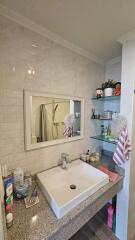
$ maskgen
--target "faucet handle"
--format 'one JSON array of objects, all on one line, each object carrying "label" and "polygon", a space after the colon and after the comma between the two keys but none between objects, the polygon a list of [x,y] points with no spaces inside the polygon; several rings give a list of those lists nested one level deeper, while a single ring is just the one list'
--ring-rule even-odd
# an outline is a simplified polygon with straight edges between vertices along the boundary
[{"label": "faucet handle", "polygon": [[71,163],[71,158],[70,160],[69,154],[65,153],[61,153],[61,159],[64,159],[67,163]]},{"label": "faucet handle", "polygon": [[63,160],[62,164],[62,168],[65,169],[67,169],[67,164],[66,160]]}]

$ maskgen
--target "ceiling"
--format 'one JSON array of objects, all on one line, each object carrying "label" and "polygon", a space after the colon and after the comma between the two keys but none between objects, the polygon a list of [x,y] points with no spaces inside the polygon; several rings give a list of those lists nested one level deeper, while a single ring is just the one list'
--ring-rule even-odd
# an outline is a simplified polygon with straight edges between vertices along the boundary
[{"label": "ceiling", "polygon": [[134,29],[135,27],[135,0],[37,0],[0,0],[0,3],[9,8],[15,11],[25,17],[31,20],[41,26],[46,28],[54,33],[59,35],[66,40],[97,56],[105,61],[107,61],[113,58],[121,55],[121,44],[116,41],[120,36]]}]

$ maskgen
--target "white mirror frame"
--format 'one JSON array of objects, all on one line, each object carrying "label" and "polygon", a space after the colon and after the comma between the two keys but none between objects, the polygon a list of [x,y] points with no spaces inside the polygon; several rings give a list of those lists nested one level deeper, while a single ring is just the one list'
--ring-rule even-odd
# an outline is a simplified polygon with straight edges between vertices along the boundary
[{"label": "white mirror frame", "polygon": [[[84,138],[84,98],[68,96],[62,95],[45,93],[41,92],[35,92],[24,90],[24,119],[25,137],[25,150],[32,150],[46,147],[58,144],[61,144],[79,140]],[[73,100],[76,100],[81,101],[81,128],[80,135],[78,136],[70,137],[65,139],[61,139],[51,140],[49,141],[32,144],[31,141],[31,108],[30,97],[33,96],[48,97],[57,98]]]}]

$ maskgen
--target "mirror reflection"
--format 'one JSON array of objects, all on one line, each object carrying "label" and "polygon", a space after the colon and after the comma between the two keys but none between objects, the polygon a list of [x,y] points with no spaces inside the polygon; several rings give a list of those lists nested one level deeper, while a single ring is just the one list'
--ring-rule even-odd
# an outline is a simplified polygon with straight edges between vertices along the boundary
[{"label": "mirror reflection", "polygon": [[34,144],[38,142],[43,142],[52,140],[68,138],[81,135],[80,134],[80,130],[81,108],[81,101],[75,100],[64,99],[48,97],[36,96],[31,96],[31,143]]}]

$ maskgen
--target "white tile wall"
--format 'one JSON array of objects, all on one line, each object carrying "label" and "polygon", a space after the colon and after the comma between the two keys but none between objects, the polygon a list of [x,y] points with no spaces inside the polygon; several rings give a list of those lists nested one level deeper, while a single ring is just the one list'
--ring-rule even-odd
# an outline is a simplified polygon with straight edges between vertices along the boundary
[{"label": "white tile wall", "polygon": [[[104,79],[104,67],[96,64],[53,42],[3,17],[0,17],[0,98],[0,161],[7,164],[9,168],[14,168],[18,166],[29,169],[34,172],[47,168],[56,164],[61,152],[67,152],[74,156],[87,149],[90,143],[89,136],[95,134],[97,127],[90,121],[91,109],[93,104],[90,100],[95,90]],[[64,144],[27,152],[24,151],[24,133],[23,110],[23,89],[26,89],[67,95],[85,97],[85,139],[71,143]],[[35,69],[36,73],[34,76],[28,76],[28,69],[31,67]],[[38,47],[33,47],[32,44],[37,44]]]}]

